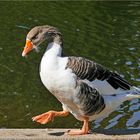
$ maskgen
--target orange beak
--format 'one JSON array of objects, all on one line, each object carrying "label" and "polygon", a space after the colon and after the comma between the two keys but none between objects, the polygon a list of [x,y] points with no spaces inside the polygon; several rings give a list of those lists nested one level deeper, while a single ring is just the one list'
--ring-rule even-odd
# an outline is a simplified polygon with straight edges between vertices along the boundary
[{"label": "orange beak", "polygon": [[24,49],[22,53],[22,55],[23,57],[27,55],[27,53],[29,53],[33,48],[33,43],[29,40],[27,38],[26,43]]}]

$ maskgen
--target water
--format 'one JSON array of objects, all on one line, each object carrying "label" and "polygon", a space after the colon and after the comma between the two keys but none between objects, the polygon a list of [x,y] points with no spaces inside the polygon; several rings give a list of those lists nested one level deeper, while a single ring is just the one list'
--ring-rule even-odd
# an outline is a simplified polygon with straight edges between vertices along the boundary
[{"label": "water", "polygon": [[[63,34],[64,38],[64,53],[67,55],[72,55],[83,56],[95,61],[105,66],[114,71],[118,72],[133,84],[138,86],[140,83],[140,19],[140,2],[38,2],[12,2],[0,2],[0,48],[0,128],[27,128],[56,127],[54,128],[62,127],[66,128],[75,127],[81,127],[82,123],[78,121],[71,115],[65,118],[58,118],[52,123],[45,125],[40,125],[32,122],[31,117],[38,114],[45,112],[52,109],[57,110],[61,110],[61,104],[45,89],[40,80],[39,73],[39,64],[46,46],[46,44],[41,45],[40,53],[36,53],[32,52],[27,59],[21,57],[21,53],[24,46],[26,35],[31,28],[37,25],[42,25],[47,24],[55,26],[59,28]],[[130,129],[140,128],[140,123],[139,119],[140,113],[140,101],[137,99],[130,102],[126,102],[122,105],[105,119],[96,121],[91,123],[91,128],[132,128]]]}]

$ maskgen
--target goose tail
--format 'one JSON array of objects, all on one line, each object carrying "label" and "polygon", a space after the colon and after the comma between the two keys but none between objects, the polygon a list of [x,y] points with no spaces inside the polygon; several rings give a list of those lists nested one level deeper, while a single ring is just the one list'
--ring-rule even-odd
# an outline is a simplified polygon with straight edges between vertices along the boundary
[{"label": "goose tail", "polygon": [[127,95],[128,99],[131,99],[140,98],[140,87],[138,87],[132,86],[131,90],[127,91],[128,92]]}]

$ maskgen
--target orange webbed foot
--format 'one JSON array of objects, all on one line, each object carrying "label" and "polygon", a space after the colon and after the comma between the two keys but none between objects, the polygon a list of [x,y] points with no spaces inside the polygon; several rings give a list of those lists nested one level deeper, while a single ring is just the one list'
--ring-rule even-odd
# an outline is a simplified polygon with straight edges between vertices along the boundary
[{"label": "orange webbed foot", "polygon": [[34,117],[32,117],[32,120],[37,122],[41,124],[45,124],[49,122],[54,120],[54,117],[59,116],[63,116],[63,117],[68,115],[70,113],[66,111],[59,111],[61,112],[53,111],[49,111],[47,112],[42,114]]},{"label": "orange webbed foot", "polygon": [[55,114],[53,111],[49,111],[49,112],[44,113],[40,115],[33,117],[32,120],[37,122],[41,124],[45,124],[49,122],[54,120]]},{"label": "orange webbed foot", "polygon": [[90,133],[88,131],[78,130],[71,130],[67,132],[69,136],[70,135],[85,135]]},{"label": "orange webbed foot", "polygon": [[89,127],[88,122],[88,118],[85,117],[84,119],[84,123],[82,129],[80,130],[72,130],[68,131],[68,135],[82,135],[89,134]]}]

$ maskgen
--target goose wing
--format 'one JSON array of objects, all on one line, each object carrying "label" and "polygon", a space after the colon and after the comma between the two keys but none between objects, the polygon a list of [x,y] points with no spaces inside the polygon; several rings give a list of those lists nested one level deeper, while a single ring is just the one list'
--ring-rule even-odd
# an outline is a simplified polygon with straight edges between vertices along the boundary
[{"label": "goose wing", "polygon": [[97,89],[92,87],[91,87],[87,84],[82,81],[78,81],[78,87],[77,85],[78,89],[79,89],[76,97],[77,97],[78,102],[76,102],[77,105],[81,111],[81,113],[85,116],[91,116],[97,114],[98,114],[105,108],[105,104],[104,99]]},{"label": "goose wing", "polygon": [[68,57],[68,63],[67,61],[66,69],[71,69],[72,71],[79,79],[84,80],[86,79],[87,80],[90,82],[91,82],[97,79],[97,80],[101,81],[105,81],[113,88],[117,90],[119,88],[125,90],[130,90],[130,89],[132,85],[129,83],[119,75],[118,74],[108,70],[108,69],[99,64],[96,63],[96,62],[86,59],[82,57],[76,57],[70,56],[72,57]]}]

